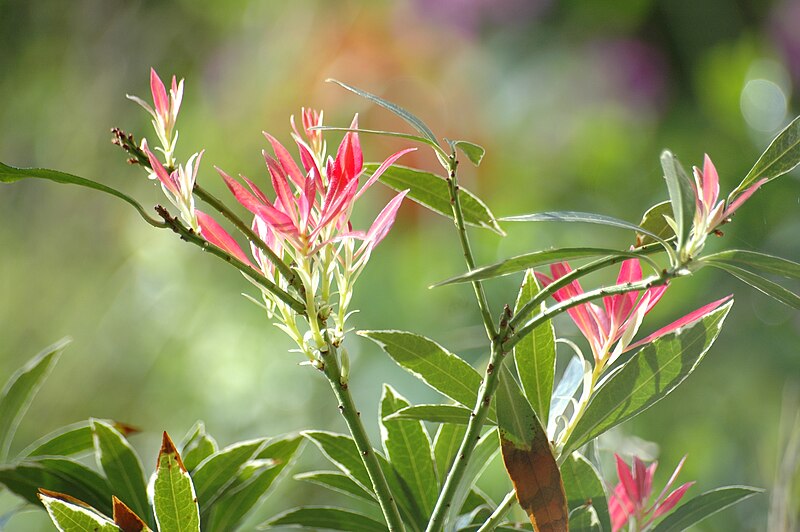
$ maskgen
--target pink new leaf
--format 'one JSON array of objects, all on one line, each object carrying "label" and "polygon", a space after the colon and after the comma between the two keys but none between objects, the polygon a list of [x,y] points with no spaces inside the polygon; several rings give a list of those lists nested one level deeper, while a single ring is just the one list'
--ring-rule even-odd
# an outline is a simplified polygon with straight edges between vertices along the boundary
[{"label": "pink new leaf", "polygon": [[151,92],[153,97],[155,110],[160,117],[165,120],[168,118],[169,110],[169,102],[164,84],[153,68],[151,68],[150,81]]},{"label": "pink new leaf", "polygon": [[372,249],[385,238],[394,222],[398,211],[402,201],[409,191],[408,189],[401,192],[390,201],[378,215],[367,233],[366,240]]},{"label": "pink new leaf", "polygon": [[206,214],[199,210],[195,210],[200,228],[200,234],[207,241],[233,256],[242,262],[252,267],[251,263],[247,258],[237,243],[230,234],[221,227],[211,216]]},{"label": "pink new leaf", "polygon": [[643,346],[653,341],[658,338],[676,330],[686,325],[694,323],[702,319],[733,297],[732,294],[723,298],[703,306],[662,328],[643,339],[630,345],[628,350]]},{"label": "pink new leaf", "polygon": [[357,199],[371,186],[378,180],[380,176],[402,156],[411,152],[416,151],[416,148],[408,148],[395,153],[386,159],[369,178],[358,192],[355,197]]},{"label": "pink new leaf", "polygon": [[263,135],[267,138],[271,145],[278,161],[294,183],[302,190],[305,182],[305,178],[287,149],[276,139],[271,135],[265,131],[262,131]]}]

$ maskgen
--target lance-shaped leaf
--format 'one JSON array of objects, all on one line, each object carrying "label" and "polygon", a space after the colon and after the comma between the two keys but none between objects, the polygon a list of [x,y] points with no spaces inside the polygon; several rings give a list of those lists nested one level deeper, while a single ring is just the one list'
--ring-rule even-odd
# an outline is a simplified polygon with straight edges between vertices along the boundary
[{"label": "lance-shaped leaf", "polygon": [[[93,435],[91,421],[87,420],[63,427],[47,435],[33,443],[20,454],[23,456],[30,457],[53,456],[65,457],[93,451]],[[126,424],[108,420],[104,420],[125,436],[138,432],[138,430]]]},{"label": "lance-shaped leaf", "polygon": [[548,434],[554,434],[558,423],[559,417],[563,415],[566,408],[570,403],[584,378],[585,362],[582,358],[574,355],[570,360],[560,380],[553,393],[548,423]]},{"label": "lance-shaped leaf", "polygon": [[434,450],[434,459],[438,478],[440,482],[440,486],[443,484],[466,432],[466,425],[442,424],[438,429],[434,438],[433,446]]},{"label": "lance-shaped leaf", "polygon": [[368,492],[372,492],[372,485],[367,471],[361,459],[355,443],[350,437],[340,434],[324,431],[305,431],[301,434],[319,448],[324,455],[347,476]]},{"label": "lance-shaped leaf", "polygon": [[[445,522],[445,530],[451,529],[451,524],[456,522],[461,510],[464,506],[474,483],[478,480],[496,455],[499,450],[499,439],[496,435],[496,429],[492,429],[482,435],[479,442],[475,445],[472,456],[467,465],[464,471],[463,479],[472,479],[472,482],[461,482],[455,490]],[[455,460],[464,459],[456,455]]]},{"label": "lance-shaped leaf", "polygon": [[762,179],[772,180],[790,171],[800,163],[800,117],[793,120],[784,130],[780,132],[756,162],[740,184],[730,195],[728,199],[733,199],[755,182]]},{"label": "lance-shaped leaf", "polygon": [[667,221],[666,217],[672,217],[673,213],[670,201],[665,201],[657,204],[646,211],[639,225],[647,232],[641,232],[637,231],[636,240],[636,246],[639,247],[658,241],[654,237],[649,235],[655,235],[665,241],[675,235],[674,231]]},{"label": "lance-shaped leaf", "polygon": [[728,250],[703,257],[703,262],[712,262],[730,264],[740,267],[750,267],[768,273],[782,276],[791,279],[800,279],[800,264],[787,259],[762,253],[744,250]]},{"label": "lance-shaped leaf", "polygon": [[[478,389],[483,378],[469,364],[437,343],[425,337],[409,332],[388,330],[386,331],[359,331],[358,334],[374,341],[399,365],[440,393],[469,408],[474,407],[478,396]],[[493,408],[489,413],[489,417],[494,417]]]},{"label": "lance-shaped leaf", "polygon": [[300,435],[291,435],[271,440],[256,456],[242,467],[234,482],[227,487],[219,499],[209,508],[203,511],[201,518],[208,530],[236,530],[241,523],[264,499],[292,462],[304,440]]},{"label": "lance-shaped leaf", "polygon": [[119,528],[109,519],[81,501],[67,495],[47,490],[43,490],[38,496],[53,522],[59,530],[67,532],[119,532]]},{"label": "lance-shaped leaf", "polygon": [[670,151],[666,150],[661,154],[661,163],[666,181],[672,208],[673,218],[676,224],[677,246],[680,250],[688,239],[692,224],[695,208],[695,196],[691,181],[676,157]]},{"label": "lance-shaped leaf", "polygon": [[380,424],[382,444],[387,457],[392,466],[409,488],[413,497],[426,517],[430,515],[436,502],[438,493],[436,476],[429,437],[420,420],[391,419],[387,417],[410,404],[388,385],[384,385],[380,406]]},{"label": "lance-shaped leaf", "polygon": [[464,140],[458,140],[454,141],[448,141],[453,149],[453,150],[457,149],[464,153],[474,166],[479,166],[485,154],[485,149],[480,145]]},{"label": "lance-shaped leaf", "polygon": [[298,527],[313,530],[337,530],[351,532],[386,532],[387,528],[384,524],[362,514],[340,508],[330,507],[320,507],[303,507],[290,510],[279,515],[260,525],[258,529],[267,529],[275,527]]},{"label": "lance-shaped leaf", "polygon": [[372,502],[376,502],[374,495],[368,492],[362,487],[345,474],[332,471],[315,471],[298,474],[294,476],[294,479],[308,482],[319,485],[340,493],[352,496],[356,498]]},{"label": "lance-shaped leaf", "polygon": [[490,265],[477,268],[471,271],[434,284],[433,287],[441,286],[458,283],[480,281],[507,275],[537,267],[570,260],[596,257],[626,257],[643,258],[642,254],[631,251],[623,251],[606,248],[579,247],[581,248],[562,248],[538,251],[509,258]]},{"label": "lance-shaped leaf", "polygon": [[499,383],[497,393],[497,410],[500,441],[504,463],[515,489],[518,501],[529,517],[536,530],[557,532],[567,530],[568,514],[567,503],[560,472],[545,431],[523,394],[509,369],[504,365],[500,367]]},{"label": "lance-shaped leaf", "polygon": [[113,511],[113,520],[122,532],[150,532],[151,530],[143,520],[124,503],[114,496],[112,497]]},{"label": "lance-shaped leaf", "polygon": [[471,414],[471,410],[462,406],[438,404],[426,404],[422,405],[414,405],[401,408],[384,419],[389,420],[399,419],[402,420],[407,420],[426,421],[440,423],[449,423],[466,425],[469,421]]},{"label": "lance-shaped leaf", "polygon": [[159,530],[174,532],[200,532],[200,519],[197,499],[191,477],[184,465],[178,452],[168,434],[164,431],[153,487],[153,502],[155,517]]},{"label": "lance-shaped leaf", "polygon": [[96,419],[91,419],[95,454],[98,464],[105,474],[111,487],[112,493],[139,515],[145,518],[150,515],[147,499],[145,480],[141,461],[122,433],[106,422]]},{"label": "lance-shaped leaf", "polygon": [[584,510],[579,512],[580,516],[575,514],[580,508],[592,509],[600,526],[598,530],[611,531],[611,525],[607,498],[602,479],[600,474],[590,462],[580,453],[574,452],[566,460],[561,467],[561,474],[570,514],[570,530],[577,530],[581,527],[580,523],[587,519],[583,516]]},{"label": "lance-shaped leaf", "polygon": [[209,508],[222,494],[227,486],[233,483],[241,468],[264,446],[265,438],[238,442],[227,447],[210,456],[201,462],[193,472],[192,478],[200,508]]},{"label": "lance-shaped leaf", "polygon": [[[522,388],[531,406],[539,419],[544,420],[548,419],[554,379],[556,358],[555,333],[552,323],[550,319],[539,326],[530,334],[518,342],[513,349],[515,361]],[[530,269],[525,276],[516,301],[514,313],[516,315],[524,305],[536,296],[540,289],[533,273]]]},{"label": "lance-shaped leaf", "polygon": [[[448,218],[452,218],[453,214],[448,186],[444,178],[435,174],[399,165],[393,165],[380,176],[379,181],[391,188],[398,191],[409,190],[407,197],[427,208]],[[459,195],[465,223],[470,225],[489,229],[500,235],[505,234],[498,224],[494,216],[485,203],[473,193],[459,185]],[[377,169],[379,165],[375,163],[368,163],[364,165],[365,175],[371,176]]]},{"label": "lance-shaped leaf", "polygon": [[197,421],[185,438],[180,453],[184,464],[188,471],[192,471],[205,459],[218,451],[218,445],[214,438],[207,433],[203,421]]},{"label": "lance-shaped leaf", "polygon": [[131,197],[115,189],[88,179],[60,171],[38,168],[19,168],[7,165],[0,161],[0,182],[5,183],[12,183],[27,178],[38,178],[52,181],[63,184],[73,184],[103,192],[121,199],[135,208],[141,217],[150,224],[157,227],[164,227],[163,222],[158,221],[150,217],[139,203]]},{"label": "lance-shaped leaf", "polygon": [[716,513],[732,505],[764,491],[761,489],[743,486],[731,486],[708,491],[690,500],[676,509],[653,528],[653,532],[679,532],[683,531]]},{"label": "lance-shaped leaf", "polygon": [[611,428],[633,417],[651,406],[666,396],[688,377],[701,361],[719,334],[724,320],[732,305],[730,301],[697,321],[653,341],[635,354],[616,372],[611,375],[595,392],[580,420],[576,424],[562,452],[570,452]]},{"label": "lance-shaped leaf", "polygon": [[569,532],[602,532],[605,530],[612,530],[603,528],[597,512],[597,507],[590,504],[585,504],[570,511],[569,518]]},{"label": "lance-shaped leaf", "polygon": [[14,465],[0,466],[0,482],[12,492],[22,497],[33,504],[37,504],[37,495],[40,488],[58,492],[68,492],[74,496],[79,498],[105,514],[111,511],[109,486],[105,479],[93,470],[76,461],[64,458],[43,458],[35,460],[27,460]]},{"label": "lance-shaped leaf", "polygon": [[786,305],[800,310],[800,296],[786,288],[772,281],[761,276],[727,262],[703,259],[704,263],[722,270],[732,275],[747,284],[778,301]]},{"label": "lance-shaped leaf", "polygon": [[13,437],[21,420],[38,390],[58,359],[62,351],[71,340],[66,338],[46,348],[30,360],[13,374],[8,381],[0,394],[0,463],[6,461]]}]

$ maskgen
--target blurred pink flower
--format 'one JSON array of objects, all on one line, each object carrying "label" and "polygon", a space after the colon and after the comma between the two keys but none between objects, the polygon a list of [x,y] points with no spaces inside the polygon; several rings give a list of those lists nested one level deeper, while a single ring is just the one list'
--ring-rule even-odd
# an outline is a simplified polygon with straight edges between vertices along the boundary
[{"label": "blurred pink flower", "polygon": [[183,89],[184,79],[177,83],[176,76],[172,77],[170,90],[168,95],[165,85],[152,67],[150,77],[150,87],[154,105],[152,106],[136,96],[127,95],[128,98],[142,106],[153,118],[153,125],[161,143],[161,148],[157,148],[165,153],[167,166],[173,166],[172,155],[174,151],[177,134],[173,135],[183,95]]},{"label": "blurred pink flower", "polygon": [[674,508],[694,482],[685,483],[667,495],[667,493],[676,479],[682,467],[686,457],[681,460],[663,489],[653,502],[649,505],[652,494],[653,479],[657,466],[657,462],[653,462],[648,468],[639,458],[634,457],[632,469],[621,457],[615,454],[616,464],[619,482],[613,491],[609,499],[609,510],[611,518],[613,532],[617,532],[632,521],[636,524],[635,530],[640,531],[647,529],[657,518],[665,514]]}]

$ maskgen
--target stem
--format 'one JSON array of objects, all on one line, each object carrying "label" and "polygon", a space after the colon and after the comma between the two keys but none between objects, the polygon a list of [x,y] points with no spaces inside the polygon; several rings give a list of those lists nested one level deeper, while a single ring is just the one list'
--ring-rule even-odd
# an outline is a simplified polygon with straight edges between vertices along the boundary
[{"label": "stem", "polygon": [[369,475],[374,492],[377,498],[390,532],[404,532],[404,526],[380,464],[367,435],[347,384],[342,377],[338,361],[337,349],[326,332],[325,337],[327,352],[322,355],[322,371],[327,378],[336,397],[339,402],[339,409],[346,423]]},{"label": "stem", "polygon": [[504,499],[483,525],[476,532],[489,532],[494,530],[500,523],[504,519],[505,515],[513,506],[517,502],[516,497],[516,491],[513,489],[505,495]]},{"label": "stem", "polygon": [[193,231],[182,224],[175,218],[162,206],[158,205],[155,209],[165,222],[165,227],[168,227],[186,241],[193,244],[231,264],[264,288],[274,294],[299,314],[305,314],[306,309],[304,304],[282,289],[263,275],[235,257],[208,242]]}]

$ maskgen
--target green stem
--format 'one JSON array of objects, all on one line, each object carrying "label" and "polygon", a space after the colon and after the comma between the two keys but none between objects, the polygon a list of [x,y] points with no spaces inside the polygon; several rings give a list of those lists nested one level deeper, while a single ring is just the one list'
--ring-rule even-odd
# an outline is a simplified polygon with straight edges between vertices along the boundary
[{"label": "green stem", "polygon": [[322,355],[322,370],[329,382],[334,394],[339,402],[339,409],[346,423],[370,478],[374,491],[390,532],[404,532],[404,526],[376,454],[370,442],[360,416],[360,412],[357,410],[347,383],[342,376],[338,361],[337,349],[326,332],[325,337],[327,352]]},{"label": "green stem", "polygon": [[486,521],[476,532],[490,532],[497,528],[504,518],[506,514],[513,506],[517,502],[516,495],[516,491],[512,489],[511,491],[507,493],[500,504]]},{"label": "green stem", "polygon": [[193,231],[182,224],[163,207],[159,205],[155,209],[165,222],[165,226],[169,228],[176,233],[184,240],[197,246],[229,263],[254,280],[260,285],[278,297],[300,315],[305,313],[305,305],[290,294],[282,289],[262,274],[240,260],[208,242]]}]

